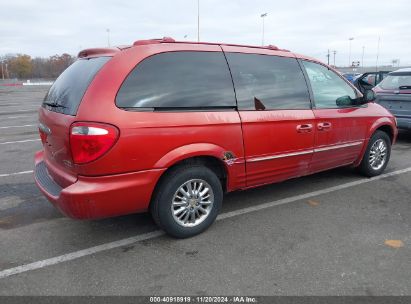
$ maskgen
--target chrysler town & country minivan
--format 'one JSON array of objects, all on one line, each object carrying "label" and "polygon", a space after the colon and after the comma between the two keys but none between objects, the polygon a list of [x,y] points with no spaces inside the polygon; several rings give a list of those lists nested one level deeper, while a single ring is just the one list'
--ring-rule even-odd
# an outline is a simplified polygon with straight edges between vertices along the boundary
[{"label": "chrysler town & country minivan", "polygon": [[364,96],[332,68],[314,59],[272,46],[260,47],[215,43],[177,42],[170,38],[137,41],[127,47],[88,49],[80,52],[77,61],[64,71],[54,83],[45,97],[39,112],[39,132],[44,148],[35,155],[35,181],[42,192],[61,212],[70,217],[80,219],[94,219],[150,211],[156,223],[170,235],[181,238],[195,235],[205,230],[212,224],[221,208],[224,193],[252,188],[343,166],[353,166],[368,177],[381,174],[389,162],[391,147],[397,136],[396,122],[390,111],[373,102],[373,91],[368,91]]}]

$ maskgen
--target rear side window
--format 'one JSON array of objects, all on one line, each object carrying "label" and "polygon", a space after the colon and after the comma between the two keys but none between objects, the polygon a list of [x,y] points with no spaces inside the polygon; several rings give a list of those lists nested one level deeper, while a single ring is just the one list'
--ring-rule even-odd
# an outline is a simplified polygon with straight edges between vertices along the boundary
[{"label": "rear side window", "polygon": [[96,74],[111,57],[96,57],[98,58],[83,59],[79,59],[66,69],[57,79],[54,83],[45,97],[43,103],[43,107],[45,107],[49,110],[69,115],[75,115],[85,92]]},{"label": "rear side window", "polygon": [[394,90],[407,89],[411,89],[411,72],[395,72],[388,74],[388,75],[378,86],[383,89],[386,90]]},{"label": "rear side window", "polygon": [[209,108],[232,108],[236,106],[234,91],[227,63],[222,52],[169,52],[155,55],[144,60],[136,66],[123,83],[116,97],[116,105],[121,108],[162,109],[184,108],[188,109]]},{"label": "rear side window", "polygon": [[296,59],[276,56],[267,55],[232,53],[226,53],[229,64],[233,77],[239,109],[248,110],[266,110],[289,109],[307,109],[311,108],[308,88],[302,71]]}]

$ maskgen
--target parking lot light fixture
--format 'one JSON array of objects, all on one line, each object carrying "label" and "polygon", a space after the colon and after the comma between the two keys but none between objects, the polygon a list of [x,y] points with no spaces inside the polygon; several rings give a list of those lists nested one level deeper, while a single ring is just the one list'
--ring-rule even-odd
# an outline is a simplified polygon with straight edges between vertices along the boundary
[{"label": "parking lot light fixture", "polygon": [[352,64],[351,59],[351,46],[352,42],[354,39],[355,38],[351,37],[349,39],[349,56],[348,67],[351,67]]},{"label": "parking lot light fixture", "polygon": [[107,42],[109,48],[110,46],[110,29],[108,28],[106,29],[107,35]]},{"label": "parking lot light fixture", "polygon": [[265,42],[265,20],[264,20],[267,15],[269,14],[266,13],[261,14],[260,16],[262,19],[262,46],[264,46]]},{"label": "parking lot light fixture", "polygon": [[361,66],[363,69],[364,65],[364,60],[365,46],[363,46],[362,49],[362,53]]},{"label": "parking lot light fixture", "polygon": [[197,3],[197,41],[200,42],[200,0],[198,0]]},{"label": "parking lot light fixture", "polygon": [[328,49],[326,57],[327,57],[327,63],[329,66],[330,62],[330,49]]},{"label": "parking lot light fixture", "polygon": [[376,63],[376,71],[378,71],[378,66],[380,47],[381,38],[379,35],[378,40],[377,48]]}]

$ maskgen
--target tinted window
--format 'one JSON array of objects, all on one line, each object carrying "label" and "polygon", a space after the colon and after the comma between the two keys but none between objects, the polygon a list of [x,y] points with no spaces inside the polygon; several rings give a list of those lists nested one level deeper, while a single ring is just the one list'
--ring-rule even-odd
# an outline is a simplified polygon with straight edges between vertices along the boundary
[{"label": "tinted window", "polygon": [[285,109],[306,109],[310,108],[309,92],[301,69],[296,59],[275,56],[252,54],[228,53],[226,54],[231,70],[235,86],[238,105],[240,109],[256,110]]},{"label": "tinted window", "polygon": [[116,100],[117,106],[125,108],[191,108],[214,107],[236,107],[234,91],[228,67],[222,52],[170,52],[155,55],[144,60],[131,72],[124,82],[119,91]]},{"label": "tinted window", "polygon": [[393,72],[395,73],[391,73],[377,86],[385,90],[398,90],[402,88],[402,87],[406,88],[410,87],[411,89],[411,72]]},{"label": "tinted window", "polygon": [[45,97],[43,104],[43,106],[52,111],[70,115],[76,115],[77,110],[80,103],[87,88],[96,74],[111,57],[96,57],[98,58],[84,59],[79,59],[66,69],[57,79],[54,83]]},{"label": "tinted window", "polygon": [[314,100],[316,108],[333,108],[354,105],[356,101],[356,95],[354,89],[347,84],[341,77],[331,70],[322,65],[307,61],[303,61],[303,63],[309,78],[314,96]]}]

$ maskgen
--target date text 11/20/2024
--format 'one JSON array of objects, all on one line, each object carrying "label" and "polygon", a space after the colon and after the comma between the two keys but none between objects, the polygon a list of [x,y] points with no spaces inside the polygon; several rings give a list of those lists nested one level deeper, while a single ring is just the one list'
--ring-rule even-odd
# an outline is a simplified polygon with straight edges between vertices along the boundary
[{"label": "date text 11/20/2024", "polygon": [[155,296],[150,298],[150,303],[258,303],[257,298],[253,297],[243,296],[234,296],[230,297],[224,296],[197,296],[193,297],[187,296],[177,296],[172,297],[162,296]]}]

